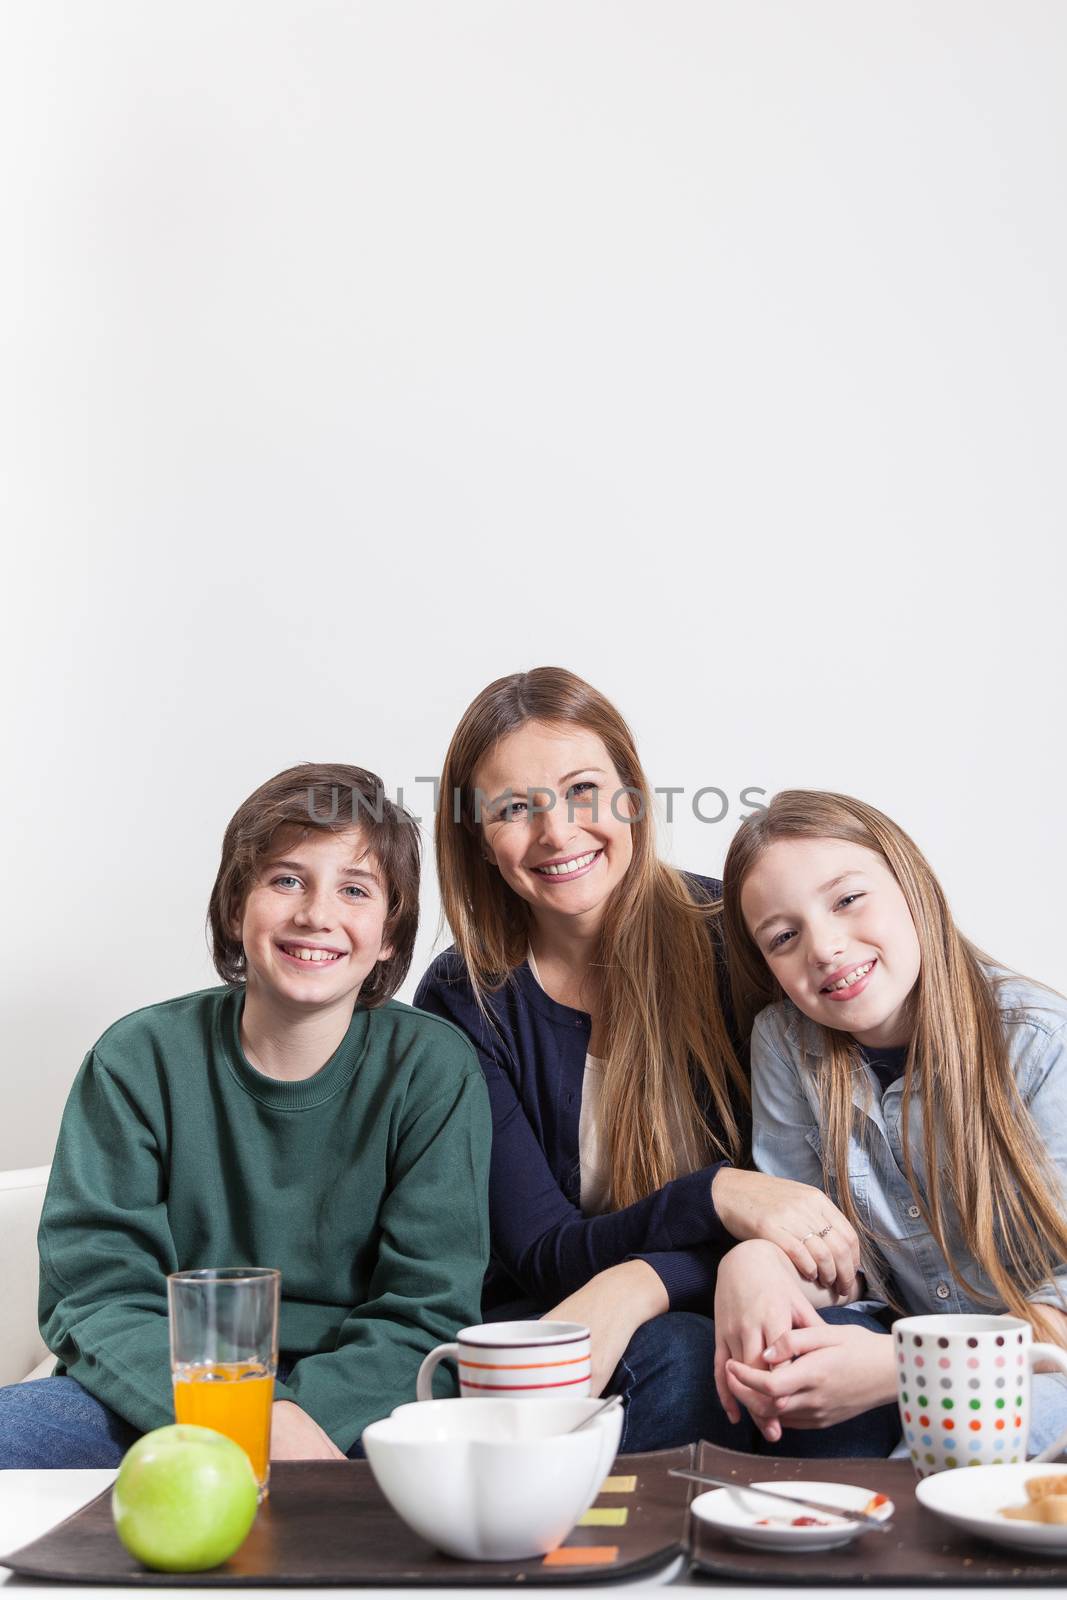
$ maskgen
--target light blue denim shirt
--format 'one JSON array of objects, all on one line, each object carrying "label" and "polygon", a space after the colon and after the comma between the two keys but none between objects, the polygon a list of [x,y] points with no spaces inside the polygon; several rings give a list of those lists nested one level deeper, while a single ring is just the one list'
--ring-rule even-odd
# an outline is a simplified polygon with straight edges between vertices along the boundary
[{"label": "light blue denim shirt", "polygon": [[[901,1139],[903,1075],[883,1091],[873,1070],[864,1064],[856,1069],[852,1096],[867,1122],[865,1140],[853,1135],[849,1149],[849,1184],[860,1217],[876,1236],[898,1300],[908,1314],[991,1311],[996,1308],[968,1293],[955,1277],[928,1229],[906,1177]],[[755,1022],[751,1044],[754,1162],[763,1172],[824,1187],[817,1076],[821,1054],[818,1029],[787,1000],[763,1010]],[[1067,999],[1011,973],[997,991],[1018,1088],[1060,1179],[1061,1204],[1067,1205]],[[909,1145],[917,1185],[925,1201],[930,1191],[923,1150],[921,1106],[914,1095],[909,1114]],[[992,1285],[962,1244],[956,1215],[949,1213],[946,1220],[955,1260],[970,1283],[992,1293]],[[1067,1304],[1067,1262],[1054,1280],[1029,1296],[1032,1303]],[[881,1264],[865,1258],[864,1265],[873,1292],[885,1289]]]}]

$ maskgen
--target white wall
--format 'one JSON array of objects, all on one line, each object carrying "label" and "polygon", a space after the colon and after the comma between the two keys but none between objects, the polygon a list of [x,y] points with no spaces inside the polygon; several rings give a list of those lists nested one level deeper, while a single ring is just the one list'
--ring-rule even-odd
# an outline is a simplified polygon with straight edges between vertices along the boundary
[{"label": "white wall", "polygon": [[[88,1044],[122,1011],[213,981],[201,927],[225,820],[256,783],[296,759],[354,759],[399,784],[436,769],[459,711],[490,677],[539,662],[570,665],[619,701],[657,784],[841,787],[903,821],[939,868],[965,929],[1008,961],[1065,988],[1063,531],[1067,280],[1067,9],[1057,0],[370,0],[23,1],[6,9],[0,64],[0,509],[8,535],[4,676],[13,704],[6,734],[5,1081],[0,1167],[48,1159],[68,1084]],[[719,827],[677,822],[667,845],[682,864],[716,870],[740,809]],[[428,958],[438,905],[429,880],[416,971]]]}]

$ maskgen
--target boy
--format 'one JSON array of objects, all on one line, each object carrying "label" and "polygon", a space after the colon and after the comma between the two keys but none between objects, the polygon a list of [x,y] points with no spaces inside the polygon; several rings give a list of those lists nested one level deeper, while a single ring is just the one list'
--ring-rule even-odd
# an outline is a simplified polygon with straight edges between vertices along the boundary
[{"label": "boy", "polygon": [[386,799],[379,778],[357,767],[305,764],[280,773],[243,802],[227,829],[209,910],[214,962],[225,985],[137,1011],[109,1028],[83,1062],[65,1110],[40,1228],[42,1335],[58,1358],[57,1377],[0,1389],[0,1466],[112,1466],[138,1434],[173,1420],[165,1276],[174,1269],[256,1264],[281,1267],[280,1368],[272,1416],[272,1459],[357,1455],[363,1427],[414,1396],[417,1367],[427,1351],[479,1317],[481,1286],[488,1255],[486,1195],[491,1123],[484,1080],[474,1051],[459,1030],[392,1000],[410,964],[418,920],[419,837],[413,819]]}]

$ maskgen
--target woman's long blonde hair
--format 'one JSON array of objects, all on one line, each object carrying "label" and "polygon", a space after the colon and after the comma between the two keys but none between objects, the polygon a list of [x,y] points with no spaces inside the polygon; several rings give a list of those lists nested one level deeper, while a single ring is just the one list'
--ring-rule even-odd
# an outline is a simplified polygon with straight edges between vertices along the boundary
[{"label": "woman's long blonde hair", "polygon": [[[602,695],[568,670],[546,667],[497,679],[478,695],[462,716],[445,757],[436,823],[436,850],[443,908],[480,1005],[526,960],[531,912],[485,857],[475,809],[474,775],[497,742],[532,721],[562,728],[579,727],[600,737],[637,810],[632,826],[633,860],[608,905],[595,958],[601,974],[600,1006],[606,1041],[601,1103],[602,1134],[608,1157],[610,1207],[622,1208],[721,1155],[740,1156],[740,1138],[735,1103],[747,1101],[747,1084],[733,1050],[720,1005],[710,924],[719,909],[696,901],[681,874],[658,859],[655,849],[651,792],[624,719]],[[694,1090],[693,1072],[706,1079],[719,1126],[713,1129],[702,1114]]]},{"label": "woman's long blonde hair", "polygon": [[[914,1025],[906,1061],[901,1121],[905,1172],[931,1233],[961,1286],[981,1299],[953,1258],[947,1229],[951,1209],[969,1253],[993,1284],[996,1301],[1018,1317],[1037,1322],[1063,1345],[1067,1338],[1025,1297],[1048,1284],[1067,1257],[1067,1223],[1059,1206],[1059,1181],[1017,1087],[997,997],[998,982],[985,968],[997,964],[958,931],[937,878],[913,840],[885,815],[851,796],[797,789],[777,794],[767,809],[744,820],[731,843],[724,870],[724,921],[732,991],[739,1025],[747,1035],[758,1011],[785,998],[741,915],[741,894],[748,874],[770,844],[789,838],[844,839],[878,853],[896,878],[912,915],[922,962],[911,1002]],[[822,1057],[817,1073],[824,1120],[823,1176],[858,1232],[877,1244],[858,1216],[848,1186],[848,1141],[862,1126],[852,1101],[852,1079],[861,1059],[857,1044],[844,1032],[820,1026]],[[915,1095],[921,1103],[924,1159],[931,1192],[924,1196],[916,1182],[908,1139],[909,1109]]]}]

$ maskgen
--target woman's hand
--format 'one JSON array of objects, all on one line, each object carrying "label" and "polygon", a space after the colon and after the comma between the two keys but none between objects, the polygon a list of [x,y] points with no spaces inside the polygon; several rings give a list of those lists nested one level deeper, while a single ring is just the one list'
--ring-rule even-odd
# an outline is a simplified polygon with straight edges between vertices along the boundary
[{"label": "woman's hand", "polygon": [[738,1240],[764,1239],[776,1245],[788,1256],[802,1277],[830,1288],[847,1300],[858,1296],[856,1279],[860,1263],[860,1246],[856,1231],[833,1202],[820,1190],[810,1185],[723,1165],[712,1180],[711,1195],[716,1212],[725,1229]]},{"label": "woman's hand", "polygon": [[[721,1261],[717,1276],[714,1317],[716,1343],[713,1379],[728,1420],[736,1424],[741,1416],[740,1404],[726,1381],[727,1363],[732,1360],[753,1367],[764,1367],[764,1351],[790,1329],[820,1326],[820,1318],[809,1302],[795,1268],[778,1247],[763,1240],[753,1240],[736,1246]],[[781,1426],[773,1416],[763,1417],[754,1410],[753,1417],[766,1438],[773,1443],[781,1436]]]},{"label": "woman's hand", "polygon": [[281,1400],[272,1403],[271,1442],[270,1455],[272,1460],[346,1459],[344,1453],[338,1448],[315,1420],[294,1402]]},{"label": "woman's hand", "polygon": [[591,1396],[599,1396],[605,1388],[636,1330],[646,1322],[669,1310],[669,1299],[662,1281],[652,1267],[639,1259],[604,1270],[546,1314],[546,1319],[577,1322],[589,1328],[591,1336]]},{"label": "woman's hand", "polygon": [[728,1359],[724,1372],[731,1394],[746,1407],[768,1438],[767,1426],[776,1423],[798,1428],[825,1428],[896,1399],[896,1380],[891,1337],[856,1325],[829,1325],[819,1319],[817,1325],[799,1328],[780,1337],[762,1353],[764,1366]]}]

